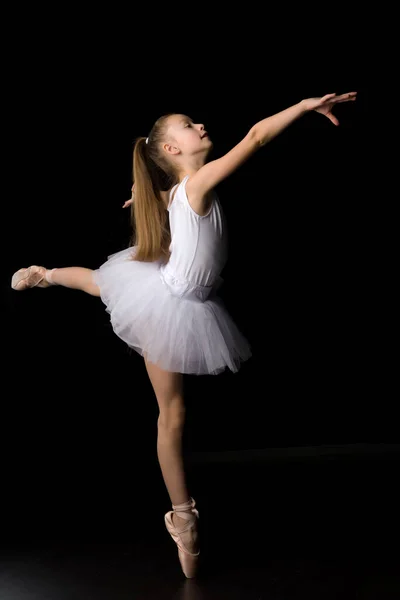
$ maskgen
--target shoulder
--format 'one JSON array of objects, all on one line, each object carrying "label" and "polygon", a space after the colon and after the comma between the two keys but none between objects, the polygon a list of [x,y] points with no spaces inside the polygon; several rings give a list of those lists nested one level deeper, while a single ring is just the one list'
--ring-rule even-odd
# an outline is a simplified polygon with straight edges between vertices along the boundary
[{"label": "shoulder", "polygon": [[159,193],[164,204],[167,209],[169,208],[178,186],[179,185],[175,184],[169,189],[160,191]]},{"label": "shoulder", "polygon": [[167,206],[168,205],[169,197],[169,191],[161,191],[159,192],[164,204]]}]

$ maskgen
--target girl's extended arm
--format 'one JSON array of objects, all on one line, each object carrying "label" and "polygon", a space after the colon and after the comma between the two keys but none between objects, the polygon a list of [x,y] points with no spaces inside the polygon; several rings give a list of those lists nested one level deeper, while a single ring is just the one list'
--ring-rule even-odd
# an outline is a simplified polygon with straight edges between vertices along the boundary
[{"label": "girl's extended arm", "polygon": [[296,120],[305,114],[307,111],[304,101],[298,103],[255,124],[250,131],[249,134],[253,136],[256,146],[260,147],[269,142]]},{"label": "girl's extended arm", "polygon": [[199,198],[204,197],[207,192],[231,174],[247,160],[260,148],[273,139],[297,119],[309,111],[313,110],[322,114],[331,120],[337,126],[338,121],[331,111],[333,106],[338,103],[355,100],[357,92],[337,96],[333,94],[329,94],[321,98],[309,98],[255,124],[244,138],[235,147],[222,157],[204,165],[193,175],[189,179],[186,187],[188,195]]}]

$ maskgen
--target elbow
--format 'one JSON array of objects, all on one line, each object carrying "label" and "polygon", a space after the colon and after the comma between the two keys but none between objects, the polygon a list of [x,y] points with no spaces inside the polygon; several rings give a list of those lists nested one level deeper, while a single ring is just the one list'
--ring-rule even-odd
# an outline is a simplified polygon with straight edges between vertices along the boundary
[{"label": "elbow", "polygon": [[248,135],[254,144],[255,148],[257,149],[265,145],[268,141],[266,134],[262,135],[257,125],[254,125],[250,130]]}]

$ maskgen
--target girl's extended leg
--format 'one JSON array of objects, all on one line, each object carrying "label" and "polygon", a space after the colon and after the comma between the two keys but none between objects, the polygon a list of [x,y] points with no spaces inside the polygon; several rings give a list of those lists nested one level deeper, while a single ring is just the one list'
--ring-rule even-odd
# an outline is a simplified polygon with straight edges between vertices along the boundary
[{"label": "girl's extended leg", "polygon": [[14,290],[23,290],[34,287],[48,287],[51,285],[59,285],[83,291],[94,296],[100,297],[100,291],[93,279],[93,270],[80,267],[59,268],[50,270],[35,265],[28,268],[19,270],[13,275],[11,284]]},{"label": "girl's extended leg", "polygon": [[49,278],[53,284],[60,285],[71,288],[81,290],[94,296],[100,296],[100,291],[98,286],[93,282],[93,270],[80,267],[70,267],[66,268],[58,268],[50,271],[50,276]]}]

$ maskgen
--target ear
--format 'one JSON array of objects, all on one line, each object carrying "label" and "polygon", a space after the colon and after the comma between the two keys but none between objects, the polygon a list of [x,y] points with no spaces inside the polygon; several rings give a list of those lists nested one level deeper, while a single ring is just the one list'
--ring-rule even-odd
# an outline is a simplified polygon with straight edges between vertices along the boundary
[{"label": "ear", "polygon": [[163,150],[167,152],[169,154],[175,155],[180,153],[180,151],[177,147],[167,143],[166,142],[163,146]]}]

